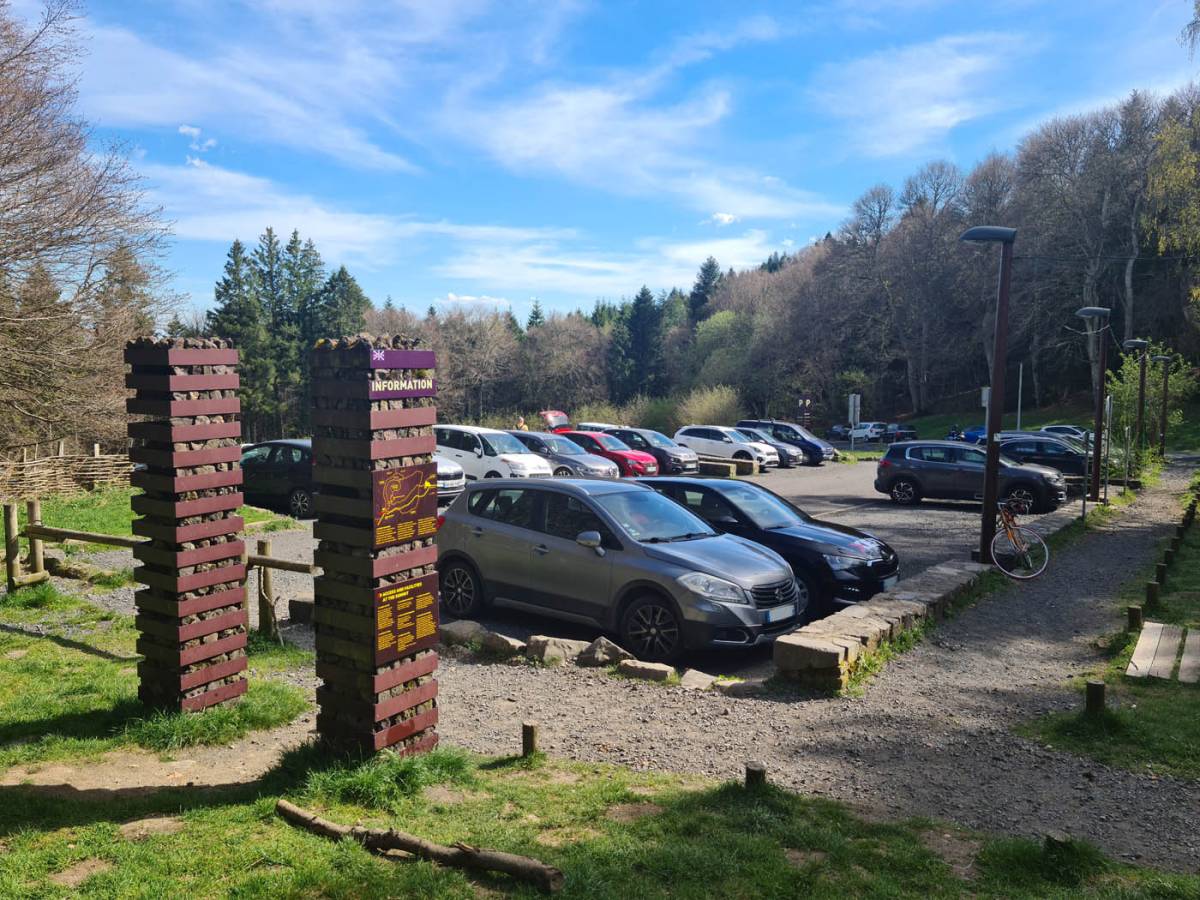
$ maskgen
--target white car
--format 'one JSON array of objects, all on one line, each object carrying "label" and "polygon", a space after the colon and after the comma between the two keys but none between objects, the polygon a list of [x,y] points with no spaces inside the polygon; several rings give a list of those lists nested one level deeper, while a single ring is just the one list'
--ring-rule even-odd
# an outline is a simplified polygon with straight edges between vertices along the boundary
[{"label": "white car", "polygon": [[552,468],[544,458],[532,453],[511,434],[499,430],[473,426],[439,425],[434,428],[438,454],[454,461],[462,467],[468,480],[504,477],[524,478],[529,477],[552,477]]},{"label": "white car", "polygon": [[882,422],[860,422],[860,424],[850,430],[848,437],[850,440],[867,442],[878,441],[882,439],[886,432],[886,423]]},{"label": "white car", "polygon": [[1086,445],[1090,445],[1092,433],[1090,430],[1084,429],[1076,426],[1064,424],[1056,424],[1043,426],[1040,431],[1055,435],[1072,437],[1082,442]]},{"label": "white car", "polygon": [[604,432],[620,427],[612,424],[596,422],[579,422],[575,429],[579,431]]},{"label": "white car", "polygon": [[689,425],[679,429],[673,437],[676,442],[695,451],[698,455],[723,458],[753,460],[764,466],[779,467],[779,456],[775,448],[763,443],[752,441],[740,433],[735,428],[720,426],[701,426]]}]

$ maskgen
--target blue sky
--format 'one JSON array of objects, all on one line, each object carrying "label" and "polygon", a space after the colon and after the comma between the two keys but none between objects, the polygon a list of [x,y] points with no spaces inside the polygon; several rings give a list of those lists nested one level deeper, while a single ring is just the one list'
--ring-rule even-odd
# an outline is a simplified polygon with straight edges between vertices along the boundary
[{"label": "blue sky", "polygon": [[80,73],[80,111],[95,124],[98,139],[116,138],[128,145],[152,199],[175,225],[168,265],[178,290],[204,309],[232,238],[252,242],[267,225],[313,237],[329,265],[346,264],[377,303],[388,296],[415,310],[446,303],[510,305],[522,319],[535,296],[549,309],[568,309],[650,288],[689,287],[700,262],[711,253],[725,266],[746,267],[836,228],[854,198],[879,180],[898,183],[924,160],[941,156],[967,167],[991,149],[1009,149],[1037,121],[1118,100],[1134,87],[1167,92],[1196,72],[1176,40],[1191,0],[835,0],[771,3],[428,0],[255,0],[91,0],[80,25],[88,51]]}]

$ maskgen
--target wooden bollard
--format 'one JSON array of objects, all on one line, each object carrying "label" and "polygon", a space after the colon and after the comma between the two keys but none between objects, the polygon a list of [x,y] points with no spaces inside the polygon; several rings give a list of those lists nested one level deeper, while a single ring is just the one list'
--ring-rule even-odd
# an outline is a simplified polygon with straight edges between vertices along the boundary
[{"label": "wooden bollard", "polygon": [[1127,631],[1134,632],[1141,630],[1144,624],[1143,607],[1136,605],[1129,605],[1127,608]]},{"label": "wooden bollard", "polygon": [[522,756],[526,758],[533,756],[538,752],[538,739],[539,727],[538,723],[530,721],[522,722]]},{"label": "wooden bollard", "polygon": [[748,789],[758,788],[766,785],[766,767],[764,763],[753,761],[747,761],[745,765],[745,787]]},{"label": "wooden bollard", "polygon": [[1155,581],[1146,582],[1144,609],[1148,611],[1155,609],[1158,605],[1160,589],[1159,583]]},{"label": "wooden bollard", "polygon": [[[40,538],[28,537],[30,566],[32,573],[40,573],[45,571],[44,560],[44,547],[43,542]],[[26,507],[27,513],[27,525],[41,525],[41,515],[40,500],[35,499],[27,501]]]},{"label": "wooden bollard", "polygon": [[1165,560],[1156,564],[1156,569],[1155,580],[1160,586],[1165,586],[1167,571],[1167,564]]},{"label": "wooden bollard", "polygon": [[1163,552],[1163,565],[1168,567],[1174,562],[1175,554],[1175,550],[1171,547],[1166,547]]},{"label": "wooden bollard", "polygon": [[1170,550],[1173,555],[1177,555],[1181,547],[1181,540],[1178,536],[1171,538],[1169,545]]},{"label": "wooden bollard", "polygon": [[21,575],[19,533],[17,506],[13,504],[5,504],[3,508],[3,521],[7,586],[9,593],[17,590]]},{"label": "wooden bollard", "polygon": [[[278,637],[278,631],[274,603],[273,578],[271,569],[266,566],[259,566],[258,597],[259,631],[266,636],[273,638]],[[270,557],[272,548],[271,541],[267,539],[259,539],[257,543],[257,551],[259,556]]]},{"label": "wooden bollard", "polygon": [[1098,715],[1104,712],[1106,703],[1105,699],[1106,687],[1105,682],[1101,680],[1088,680],[1086,686],[1085,713],[1090,716]]}]

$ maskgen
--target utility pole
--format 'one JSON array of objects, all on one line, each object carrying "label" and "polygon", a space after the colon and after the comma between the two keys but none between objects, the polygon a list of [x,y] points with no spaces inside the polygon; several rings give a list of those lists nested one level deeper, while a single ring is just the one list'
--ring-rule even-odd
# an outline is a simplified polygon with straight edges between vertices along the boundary
[{"label": "utility pole", "polygon": [[1110,309],[1098,307],[1086,307],[1078,310],[1075,315],[1086,321],[1089,339],[1097,342],[1096,352],[1098,356],[1099,370],[1099,377],[1095,392],[1095,405],[1090,486],[1091,502],[1100,503],[1100,480],[1102,461],[1102,446],[1103,442],[1107,361],[1107,334]]},{"label": "utility pole", "polygon": [[1160,363],[1163,369],[1163,376],[1159,432],[1159,457],[1165,456],[1165,439],[1167,428],[1167,411],[1170,365],[1173,358],[1169,355],[1156,355],[1153,360]]}]

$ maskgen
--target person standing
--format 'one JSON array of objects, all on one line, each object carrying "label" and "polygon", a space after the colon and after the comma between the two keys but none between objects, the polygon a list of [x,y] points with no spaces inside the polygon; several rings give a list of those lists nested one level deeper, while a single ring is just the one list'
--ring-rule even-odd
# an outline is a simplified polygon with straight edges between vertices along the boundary
[{"label": "person standing", "polygon": [[529,431],[528,427],[523,416],[519,416],[516,423],[516,428],[523,431]]}]

